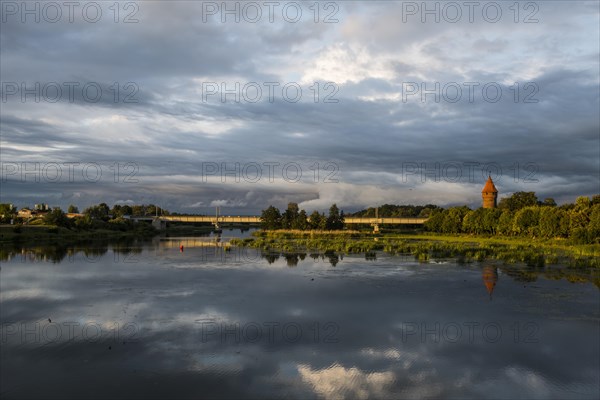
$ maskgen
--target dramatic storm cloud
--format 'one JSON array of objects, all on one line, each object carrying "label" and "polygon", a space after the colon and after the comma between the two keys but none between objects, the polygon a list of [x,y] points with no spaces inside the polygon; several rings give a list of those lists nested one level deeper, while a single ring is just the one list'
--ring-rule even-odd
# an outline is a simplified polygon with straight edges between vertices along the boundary
[{"label": "dramatic storm cloud", "polygon": [[22,207],[44,202],[65,208],[72,203],[81,207],[100,202],[154,203],[178,212],[211,212],[216,205],[229,214],[255,214],[270,204],[280,207],[293,200],[308,210],[324,210],[333,202],[349,211],[385,203],[478,206],[485,177],[491,172],[502,197],[516,191],[535,191],[540,198],[553,197],[560,203],[599,193],[600,146],[599,97],[599,5],[596,1],[484,2],[228,2],[150,1],[128,2],[1,2],[1,126],[2,200]]}]

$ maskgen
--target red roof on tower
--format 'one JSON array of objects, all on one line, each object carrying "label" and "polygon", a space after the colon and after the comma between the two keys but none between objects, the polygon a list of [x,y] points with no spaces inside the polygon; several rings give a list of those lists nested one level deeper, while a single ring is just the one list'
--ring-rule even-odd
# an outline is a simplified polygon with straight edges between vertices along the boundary
[{"label": "red roof on tower", "polygon": [[488,179],[482,191],[482,193],[498,193],[498,191],[495,186],[492,180],[491,176],[488,176]]}]

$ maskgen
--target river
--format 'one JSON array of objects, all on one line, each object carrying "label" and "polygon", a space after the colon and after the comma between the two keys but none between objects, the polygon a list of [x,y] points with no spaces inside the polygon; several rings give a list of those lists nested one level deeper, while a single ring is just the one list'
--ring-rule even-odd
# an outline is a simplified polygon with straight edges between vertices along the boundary
[{"label": "river", "polygon": [[494,263],[459,263],[454,260],[420,263],[410,256],[370,255],[262,254],[258,250],[221,247],[227,236],[247,236],[249,232],[225,231],[219,243],[214,236],[202,238],[157,238],[146,242],[72,248],[48,255],[47,249],[24,249],[3,260],[0,273],[0,318],[1,322],[0,389],[1,398],[367,398],[554,399],[598,398],[600,369],[600,297],[598,287],[588,281],[570,282],[559,273],[552,274]]}]

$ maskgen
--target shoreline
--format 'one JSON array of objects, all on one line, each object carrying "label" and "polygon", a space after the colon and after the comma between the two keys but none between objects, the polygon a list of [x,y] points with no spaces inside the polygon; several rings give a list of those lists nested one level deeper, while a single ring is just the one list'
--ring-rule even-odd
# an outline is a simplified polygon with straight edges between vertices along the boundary
[{"label": "shoreline", "polygon": [[[135,229],[123,230],[100,229],[76,230],[50,225],[6,225],[0,225],[0,247],[5,246],[12,246],[16,244],[27,245],[59,245],[76,244],[83,241],[98,240],[108,241],[126,239],[150,239],[157,236],[173,236],[200,237],[209,234],[215,230],[211,225],[203,226],[198,226],[176,225],[161,231],[156,230],[148,225],[146,226],[142,225]],[[256,227],[241,226],[234,225],[224,227],[224,229],[235,229],[248,230]]]},{"label": "shoreline", "polygon": [[[318,251],[327,253],[354,254],[363,254],[367,256],[379,250],[392,255],[399,254],[412,255],[419,261],[454,258],[464,262],[491,260],[498,260],[509,264],[524,263],[529,266],[541,267],[546,265],[563,264],[571,268],[590,268],[600,270],[600,244],[571,244],[567,239],[539,239],[519,237],[461,234],[448,235],[425,232],[398,233],[390,232],[374,234],[367,231],[349,230],[333,231],[259,230],[254,232],[250,238],[234,238],[229,241],[231,246],[256,248],[265,251],[275,251],[285,253],[292,253]],[[176,236],[201,237],[211,232],[212,227],[174,227],[161,232],[147,227],[139,229],[123,231],[102,229],[82,231],[75,231],[60,227],[40,225],[34,226],[21,226],[15,233],[15,226],[3,225],[0,229],[0,248],[47,246],[56,246],[65,247],[96,242],[141,241],[150,240],[157,236]]]},{"label": "shoreline", "polygon": [[560,239],[535,239],[519,237],[498,237],[465,234],[447,235],[421,233],[395,234],[397,233],[369,234],[357,231],[256,231],[251,238],[230,240],[233,246],[258,248],[265,251],[302,252],[318,251],[368,255],[376,251],[383,251],[389,254],[411,254],[419,261],[454,258],[465,262],[491,260],[498,260],[509,264],[524,263],[529,266],[541,267],[554,264],[564,264],[573,268],[587,268],[600,269],[600,245],[596,244],[576,245]]}]

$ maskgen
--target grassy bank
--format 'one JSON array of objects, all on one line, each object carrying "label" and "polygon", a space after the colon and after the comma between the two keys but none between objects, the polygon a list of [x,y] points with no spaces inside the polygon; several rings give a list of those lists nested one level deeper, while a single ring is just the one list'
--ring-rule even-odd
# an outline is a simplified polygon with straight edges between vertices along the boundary
[{"label": "grassy bank", "polygon": [[575,268],[591,268],[600,269],[600,245],[573,245],[564,240],[552,239],[539,240],[520,237],[493,237],[466,235],[400,234],[389,234],[375,235],[357,231],[293,231],[280,230],[255,232],[253,238],[231,240],[232,245],[253,247],[268,251],[297,252],[308,252],[312,251],[368,254],[377,251],[384,251],[390,254],[412,254],[418,261],[427,261],[431,259],[440,259],[455,258],[462,262],[493,260],[500,260],[508,264],[522,263],[534,267],[542,267],[546,265],[559,264]]}]

